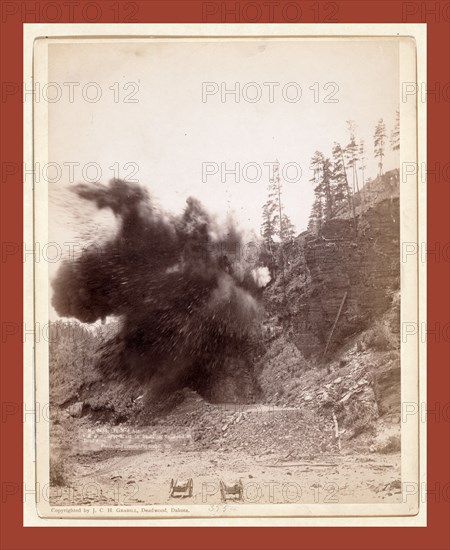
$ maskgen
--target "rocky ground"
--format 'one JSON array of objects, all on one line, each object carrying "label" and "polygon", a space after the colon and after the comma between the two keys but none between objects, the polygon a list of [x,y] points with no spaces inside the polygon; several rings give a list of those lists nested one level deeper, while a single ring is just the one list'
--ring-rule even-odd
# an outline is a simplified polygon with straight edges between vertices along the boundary
[{"label": "rocky ground", "polygon": [[[113,390],[107,386],[102,392],[98,381],[85,392],[85,401],[70,402],[52,407],[51,440],[51,505],[119,505],[176,503],[180,500],[169,497],[171,479],[193,478],[193,494],[181,500],[187,504],[221,503],[220,479],[229,484],[241,480],[244,491],[239,503],[401,502],[399,389],[400,385],[399,351],[391,340],[390,326],[397,316],[394,307],[379,318],[377,325],[346,341],[327,364],[307,362],[295,345],[281,333],[270,340],[257,368],[258,382],[263,400],[258,403],[210,403],[186,388],[161,403],[150,406],[141,390],[122,394],[123,405],[117,412],[108,393]],[[91,395],[102,395],[102,400],[93,401]]]},{"label": "rocky ground", "polygon": [[400,456],[398,447],[388,448],[387,442],[399,436],[399,425],[380,422],[370,436],[371,444],[360,434],[359,441],[340,433],[341,447],[339,451],[333,420],[323,415],[316,416],[312,408],[265,405],[207,404],[192,392],[186,392],[184,401],[167,415],[158,419],[150,426],[123,424],[112,426],[86,417],[74,418],[64,411],[52,431],[53,481],[51,505],[108,504],[117,505],[178,503],[179,499],[169,497],[171,479],[193,478],[194,488],[192,496],[181,499],[186,504],[217,504],[221,502],[219,480],[230,484],[241,479],[244,491],[240,503],[400,502],[401,494]]}]

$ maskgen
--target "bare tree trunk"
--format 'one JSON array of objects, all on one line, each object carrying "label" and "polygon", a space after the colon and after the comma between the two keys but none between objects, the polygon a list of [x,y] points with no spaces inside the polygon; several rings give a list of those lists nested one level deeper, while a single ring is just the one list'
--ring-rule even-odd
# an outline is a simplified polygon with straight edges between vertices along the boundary
[{"label": "bare tree trunk", "polygon": [[362,184],[363,198],[365,204],[366,202],[366,195],[365,182],[364,173],[364,169],[362,166],[361,170],[362,174]]},{"label": "bare tree trunk", "polygon": [[354,171],[355,175],[356,187],[358,194],[361,196],[359,187],[358,176],[356,164],[356,161],[354,164]]},{"label": "bare tree trunk", "polygon": [[335,329],[339,319],[345,302],[348,294],[348,292],[346,291],[341,302],[337,315],[331,330],[326,346],[324,352],[322,356],[322,360],[324,360],[327,352]]},{"label": "bare tree trunk", "polygon": [[356,217],[354,199],[353,194],[350,198],[349,188],[349,184],[348,182],[347,173],[343,153],[341,148],[341,158],[343,165],[345,179],[347,192],[347,196],[349,204],[349,207],[351,207],[353,216],[355,233],[357,232],[356,221]]},{"label": "bare tree trunk", "polygon": [[279,173],[277,174],[278,178],[277,190],[278,192],[279,214],[280,220],[280,244],[282,269],[283,291],[283,299],[286,303],[286,284],[285,277],[284,254],[283,246],[282,217],[281,193],[279,177]]},{"label": "bare tree trunk", "polygon": [[339,430],[338,422],[336,416],[334,412],[333,411],[333,416],[332,414],[334,426],[335,432],[335,437],[338,443],[338,447],[340,453],[341,450],[341,444]]}]

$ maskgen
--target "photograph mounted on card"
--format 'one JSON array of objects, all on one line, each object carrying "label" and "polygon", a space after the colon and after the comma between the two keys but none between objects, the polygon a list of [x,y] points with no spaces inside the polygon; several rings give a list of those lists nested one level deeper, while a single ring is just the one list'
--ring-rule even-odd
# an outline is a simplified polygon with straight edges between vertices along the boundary
[{"label": "photograph mounted on card", "polygon": [[40,259],[34,263],[33,314],[43,333],[35,335],[35,364],[24,367],[35,374],[37,402],[48,404],[48,421],[36,423],[36,483],[47,490],[36,504],[39,517],[66,520],[179,520],[224,525],[245,519],[252,525],[313,520],[320,526],[337,517],[361,523],[413,519],[423,512],[420,489],[423,478],[424,424],[420,414],[425,370],[418,326],[423,281],[417,242],[425,227],[418,199],[425,192],[417,167],[424,156],[424,107],[417,92],[424,70],[424,34],[421,27],[360,26],[278,25],[238,25],[138,26],[115,33],[94,26],[41,37],[35,28],[32,43],[33,130],[28,137],[34,164],[34,186],[25,219]]}]

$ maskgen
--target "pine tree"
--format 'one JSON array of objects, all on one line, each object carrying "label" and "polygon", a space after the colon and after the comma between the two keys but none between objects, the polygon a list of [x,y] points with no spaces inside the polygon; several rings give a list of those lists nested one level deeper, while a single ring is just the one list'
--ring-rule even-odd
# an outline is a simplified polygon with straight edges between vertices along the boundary
[{"label": "pine tree", "polygon": [[284,212],[282,215],[282,228],[281,241],[286,244],[292,242],[295,237],[296,232],[295,227],[287,215]]},{"label": "pine tree", "polygon": [[320,234],[324,220],[324,206],[325,200],[324,196],[323,175],[323,171],[324,155],[317,150],[312,157],[310,167],[313,172],[313,174],[310,180],[314,187],[314,194],[315,198],[312,207],[309,220],[308,229],[313,232]]},{"label": "pine tree", "polygon": [[275,229],[273,221],[273,204],[268,200],[263,206],[263,211],[262,215],[263,221],[261,227],[261,235],[263,238],[264,243],[266,247],[271,254],[274,242],[273,238],[275,235]]},{"label": "pine tree", "polygon": [[279,242],[284,243],[291,240],[295,235],[295,228],[288,216],[283,212],[282,197],[282,186],[279,173],[279,166],[277,163],[274,167],[273,177],[270,179],[268,187],[268,198],[266,202],[263,206],[263,222],[261,226],[261,234],[268,249],[272,250],[274,242],[274,237],[278,238]]},{"label": "pine tree", "polygon": [[366,197],[365,192],[366,194],[365,185],[365,169],[367,166],[366,162],[367,162],[365,146],[365,142],[361,138],[359,145],[358,151],[359,169],[361,171],[362,179],[362,184],[363,198],[364,202],[366,201]]},{"label": "pine tree", "polygon": [[332,150],[333,167],[332,172],[334,202],[339,208],[346,200],[350,212],[352,212],[354,220],[356,219],[353,195],[351,192],[348,181],[343,149],[339,143],[334,142]]},{"label": "pine tree", "polygon": [[285,253],[284,246],[293,239],[295,234],[293,225],[288,216],[283,211],[282,198],[282,186],[279,171],[279,164],[277,163],[274,167],[273,177],[270,179],[268,191],[268,204],[269,212],[273,215],[272,220],[279,239],[278,253],[279,261],[281,265],[283,292],[283,300],[286,302],[285,257]]},{"label": "pine tree", "polygon": [[322,179],[323,191],[325,199],[325,220],[331,219],[333,215],[334,205],[333,195],[331,187],[332,183],[332,164],[329,158],[324,158],[322,170]]},{"label": "pine tree", "polygon": [[340,144],[335,142],[334,142],[332,150],[332,177],[334,201],[337,208],[339,208],[342,204],[347,203],[351,208],[350,197],[350,190],[348,186],[344,163],[343,152]]},{"label": "pine tree", "polygon": [[323,220],[323,214],[321,198],[316,195],[311,210],[308,223],[308,230],[314,233],[320,234],[322,230]]},{"label": "pine tree", "polygon": [[396,118],[395,125],[391,132],[390,141],[391,148],[394,152],[400,149],[400,114],[398,109],[396,112]]},{"label": "pine tree", "polygon": [[386,139],[387,139],[386,133],[386,129],[385,124],[382,118],[380,118],[375,129],[374,138],[374,150],[375,158],[378,159],[379,173],[380,177],[383,173],[383,160],[385,148]]},{"label": "pine tree", "polygon": [[313,175],[310,181],[317,185],[322,182],[324,156],[322,152],[316,151],[311,159],[310,168],[313,172]]},{"label": "pine tree", "polygon": [[333,184],[333,165],[330,159],[325,157],[322,152],[316,151],[311,160],[310,168],[314,172],[310,181],[314,184],[314,189],[315,199],[310,217],[310,226],[315,231],[320,232],[323,222],[333,217],[335,202]]},{"label": "pine tree", "polygon": [[347,164],[352,174],[352,187],[353,193],[358,192],[359,194],[359,188],[357,168],[358,152],[358,147],[356,143],[356,123],[352,120],[347,120],[347,126],[350,136],[350,140],[349,144],[345,147],[345,154],[347,158]]}]

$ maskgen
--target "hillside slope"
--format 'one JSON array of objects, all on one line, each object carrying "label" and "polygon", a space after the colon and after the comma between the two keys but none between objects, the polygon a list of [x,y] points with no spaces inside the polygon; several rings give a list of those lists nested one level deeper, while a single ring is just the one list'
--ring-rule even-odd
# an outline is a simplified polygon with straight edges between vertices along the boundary
[{"label": "hillside slope", "polygon": [[400,254],[398,172],[393,171],[371,183],[371,196],[366,192],[365,203],[358,204],[356,221],[347,210],[325,223],[320,235],[307,231],[301,234],[292,245],[286,262],[284,278],[279,276],[265,291],[265,304],[271,328],[267,351],[258,362],[259,383],[266,402],[287,407],[291,406],[311,408],[317,414],[334,422],[333,415],[349,442],[362,433],[381,434],[399,434],[400,394]]}]

